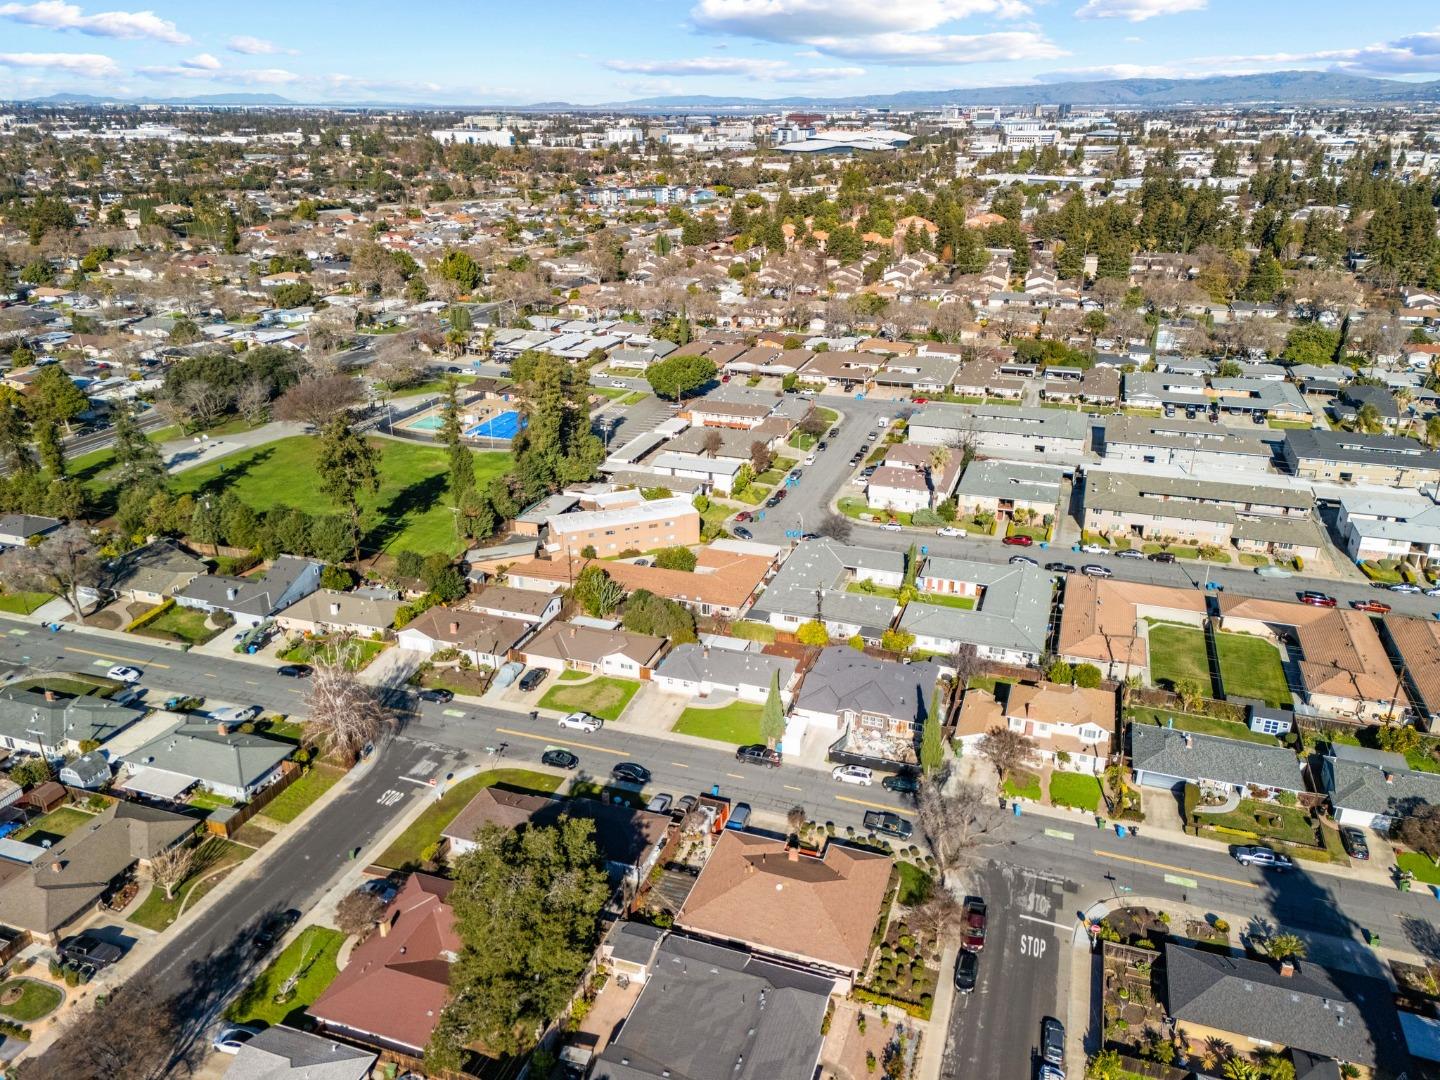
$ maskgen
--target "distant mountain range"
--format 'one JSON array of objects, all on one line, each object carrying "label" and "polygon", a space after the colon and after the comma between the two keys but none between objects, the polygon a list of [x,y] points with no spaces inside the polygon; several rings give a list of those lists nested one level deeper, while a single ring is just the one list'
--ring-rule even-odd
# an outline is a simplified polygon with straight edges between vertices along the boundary
[{"label": "distant mountain range", "polygon": [[666,95],[594,105],[576,105],[565,102],[542,102],[519,107],[510,105],[412,103],[379,101],[304,103],[272,93],[231,93],[162,98],[113,98],[88,94],[60,93],[23,102],[37,106],[126,104],[218,106],[402,108],[451,111],[486,108],[508,111],[754,111],[788,107],[916,109],[951,105],[1018,106],[1037,104],[1153,108],[1230,105],[1316,105],[1440,103],[1440,80],[1419,83],[1354,76],[1341,73],[1297,70],[1254,75],[1220,76],[1192,79],[1133,79],[1078,81],[835,97],[800,96],[781,98],[728,97],[709,95]]}]

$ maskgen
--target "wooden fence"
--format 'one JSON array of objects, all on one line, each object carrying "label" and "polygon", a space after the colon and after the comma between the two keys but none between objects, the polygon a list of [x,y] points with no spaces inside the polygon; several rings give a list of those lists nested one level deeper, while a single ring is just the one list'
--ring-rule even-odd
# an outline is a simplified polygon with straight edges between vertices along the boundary
[{"label": "wooden fence", "polygon": [[205,821],[206,832],[228,839],[249,820],[304,774],[305,770],[293,761],[285,760],[280,765],[281,777],[255,795],[251,800],[240,806],[213,812]]}]

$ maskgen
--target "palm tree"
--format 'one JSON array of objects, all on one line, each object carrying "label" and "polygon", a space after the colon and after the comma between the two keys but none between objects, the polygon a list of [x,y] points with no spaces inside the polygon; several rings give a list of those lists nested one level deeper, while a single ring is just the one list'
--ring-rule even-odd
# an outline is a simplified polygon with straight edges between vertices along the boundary
[{"label": "palm tree", "polygon": [[1247,1059],[1236,1056],[1225,1062],[1222,1072],[1226,1080],[1261,1080],[1261,1073],[1257,1065]]},{"label": "palm tree", "polygon": [[1273,959],[1279,962],[1295,959],[1303,959],[1307,952],[1306,943],[1294,933],[1281,933],[1271,936],[1266,940],[1264,945],[1266,953]]},{"label": "palm tree", "polygon": [[1377,433],[1381,430],[1383,425],[1381,415],[1374,404],[1367,402],[1361,405],[1356,413],[1355,419],[1358,429],[1364,433]]}]

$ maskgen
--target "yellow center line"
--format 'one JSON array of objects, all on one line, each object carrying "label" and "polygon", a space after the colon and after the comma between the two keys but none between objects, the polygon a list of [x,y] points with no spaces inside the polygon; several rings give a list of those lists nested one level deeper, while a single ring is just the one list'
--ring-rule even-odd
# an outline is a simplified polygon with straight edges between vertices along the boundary
[{"label": "yellow center line", "polygon": [[894,807],[887,805],[846,796],[835,795],[837,801],[845,802],[881,810],[894,811]]},{"label": "yellow center line", "polygon": [[671,762],[670,764],[675,767],[686,769],[690,768],[690,766],[686,764],[677,762]]},{"label": "yellow center line", "polygon": [[727,772],[726,776],[731,778],[740,779],[746,779],[742,774],[728,773]]},{"label": "yellow center line", "polygon": [[786,784],[788,785],[783,785],[786,790],[797,791],[802,791],[804,790],[800,787]]},{"label": "yellow center line", "polygon": [[171,665],[153,661],[144,661],[127,657],[87,649],[75,646],[66,646],[65,651],[78,653],[124,663],[132,666],[168,669]]},{"label": "yellow center line", "polygon": [[561,746],[574,749],[608,754],[619,757],[627,757],[624,752],[611,749],[591,743],[584,743],[555,738],[547,735],[539,735],[532,733],[498,726],[495,730],[499,733],[556,746]]},{"label": "yellow center line", "polygon": [[1261,887],[1254,882],[1213,874],[1192,869],[1126,855],[1096,849],[1092,849],[1093,854],[1106,858],[1132,863],[1187,876],[1196,877],[1258,890]]}]

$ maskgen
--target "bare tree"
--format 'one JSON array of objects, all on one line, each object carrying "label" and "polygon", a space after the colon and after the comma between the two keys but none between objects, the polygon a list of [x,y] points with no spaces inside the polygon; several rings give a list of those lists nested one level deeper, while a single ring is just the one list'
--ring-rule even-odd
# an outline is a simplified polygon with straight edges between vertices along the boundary
[{"label": "bare tree", "polygon": [[961,693],[976,676],[982,675],[986,670],[986,663],[979,657],[977,647],[969,643],[960,643],[953,651],[948,659],[948,665],[956,671],[955,684]]},{"label": "bare tree", "polygon": [[916,815],[922,832],[936,861],[942,879],[965,864],[975,849],[986,842],[1002,820],[992,799],[977,784],[958,782],[946,789],[946,779],[943,774],[932,780],[922,780],[916,798]]},{"label": "bare tree", "polygon": [[237,392],[235,403],[236,409],[247,422],[253,425],[263,422],[268,414],[271,397],[269,384],[262,378],[254,378],[243,384]]},{"label": "bare tree", "polygon": [[423,380],[428,361],[417,349],[414,341],[396,334],[383,339],[377,350],[376,361],[370,366],[370,374],[383,382],[392,390],[408,387]]},{"label": "bare tree", "polygon": [[707,429],[702,441],[701,448],[702,452],[713,459],[724,444],[724,438],[718,429]]},{"label": "bare tree", "polygon": [[180,389],[176,401],[190,427],[202,429],[212,426],[231,407],[232,399],[229,391],[204,379],[190,379]]},{"label": "bare tree", "polygon": [[996,725],[978,740],[977,749],[995,768],[1001,780],[1014,770],[1034,760],[1036,749],[1034,741],[1024,734],[1004,726]]},{"label": "bare tree", "polygon": [[192,843],[187,842],[178,844],[150,859],[150,875],[153,882],[164,890],[167,901],[173,900],[175,891],[190,875],[196,866],[198,847]]},{"label": "bare tree", "polygon": [[792,835],[798,837],[805,824],[807,816],[804,806],[796,804],[787,813],[787,824]]},{"label": "bare tree", "polygon": [[306,423],[318,431],[330,420],[353,407],[363,400],[363,392],[358,380],[348,375],[333,374],[304,377],[275,401],[274,414],[281,420]]},{"label": "bare tree", "polygon": [[962,910],[961,906],[949,890],[942,888],[934,891],[911,910],[906,922],[926,931],[939,942],[957,923]]},{"label": "bare tree", "polygon": [[368,891],[356,890],[346,895],[338,904],[336,910],[336,926],[343,934],[363,937],[379,922],[385,910],[385,905],[379,897]]},{"label": "bare tree", "polygon": [[53,533],[36,546],[10,549],[0,556],[0,581],[11,590],[26,590],[50,593],[64,596],[78,620],[83,617],[80,590],[98,583],[100,576],[100,561],[97,549],[84,529],[72,523]]},{"label": "bare tree", "polygon": [[305,735],[330,755],[347,763],[355,760],[365,746],[372,743],[393,726],[394,718],[381,704],[370,687],[361,683],[353,671],[347,669],[342,656],[331,661],[318,663],[311,679],[306,704],[309,714],[305,724]]},{"label": "bare tree", "polygon": [[834,513],[829,513],[816,529],[818,535],[844,543],[850,539],[852,528],[850,521],[841,515]]},{"label": "bare tree", "polygon": [[182,1019],[176,1015],[176,999],[168,997],[162,984],[144,976],[129,980],[95,1001],[94,1006],[77,1008],[43,1056],[25,1061],[18,1074],[26,1080],[70,1080],[75,1077],[106,1077],[112,1080],[153,1080],[167,1074],[175,1052],[175,1036]]}]

